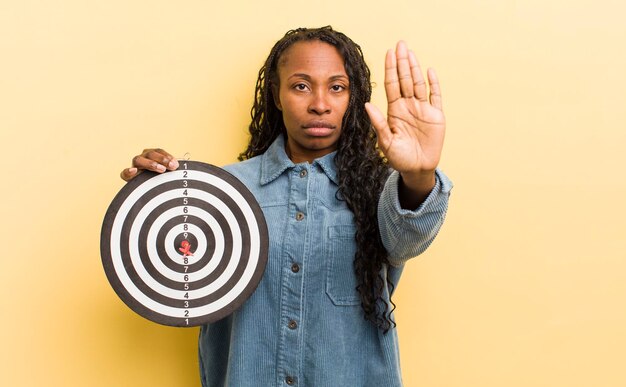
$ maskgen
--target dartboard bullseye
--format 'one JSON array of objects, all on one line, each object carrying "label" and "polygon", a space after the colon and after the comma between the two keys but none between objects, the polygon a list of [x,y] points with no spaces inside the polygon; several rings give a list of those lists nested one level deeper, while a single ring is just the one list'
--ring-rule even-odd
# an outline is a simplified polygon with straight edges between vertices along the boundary
[{"label": "dartboard bullseye", "polygon": [[217,167],[196,161],[181,161],[178,170],[160,174],[145,172],[137,176],[122,188],[109,207],[104,219],[101,235],[101,258],[108,280],[120,298],[135,312],[152,321],[169,326],[196,326],[216,321],[234,312],[253,293],[262,277],[267,262],[268,246],[268,231],[262,211],[251,192],[236,177]]}]

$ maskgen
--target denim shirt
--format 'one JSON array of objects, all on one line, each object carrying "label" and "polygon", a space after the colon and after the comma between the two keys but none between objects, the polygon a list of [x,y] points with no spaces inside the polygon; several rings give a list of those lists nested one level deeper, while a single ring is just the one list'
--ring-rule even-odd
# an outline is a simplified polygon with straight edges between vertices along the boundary
[{"label": "denim shirt", "polygon": [[[222,320],[202,327],[199,340],[199,354],[202,385],[206,387],[329,386],[401,386],[397,332],[394,328],[385,334],[365,319],[356,288],[357,282],[353,267],[355,248],[355,226],[352,213],[344,202],[337,199],[337,172],[333,152],[310,163],[294,164],[285,153],[283,137],[279,137],[263,155],[225,167],[251,190],[264,212],[269,232],[269,257],[265,273],[257,289],[241,308]],[[390,271],[393,284],[397,285],[405,261],[423,252],[433,240],[443,222],[452,183],[438,170],[435,187],[423,204],[415,211],[401,210],[398,197],[398,172],[393,172],[386,183],[378,205],[379,225],[383,242],[390,255],[391,267],[384,269]]]}]

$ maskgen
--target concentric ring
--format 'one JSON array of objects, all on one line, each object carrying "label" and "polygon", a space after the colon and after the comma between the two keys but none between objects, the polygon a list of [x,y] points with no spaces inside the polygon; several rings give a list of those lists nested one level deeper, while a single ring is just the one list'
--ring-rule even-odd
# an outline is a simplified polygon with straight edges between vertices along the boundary
[{"label": "concentric ring", "polygon": [[125,185],[115,197],[105,215],[101,235],[101,256],[107,278],[118,295],[133,311],[155,322],[172,326],[196,326],[216,321],[232,313],[255,291],[267,264],[268,239],[267,228],[262,211],[251,192],[236,178],[220,168],[199,162],[181,160],[179,170],[160,174],[144,172]]}]

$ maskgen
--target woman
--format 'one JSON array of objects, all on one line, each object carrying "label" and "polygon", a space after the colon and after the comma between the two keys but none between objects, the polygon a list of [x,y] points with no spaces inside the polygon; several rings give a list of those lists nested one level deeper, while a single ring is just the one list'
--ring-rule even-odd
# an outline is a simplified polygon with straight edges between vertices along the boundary
[{"label": "woman", "polygon": [[[371,95],[370,74],[358,45],[330,27],[291,30],[274,46],[259,73],[248,147],[240,156],[242,162],[225,167],[252,191],[262,208],[269,228],[270,250],[267,269],[254,295],[237,311],[227,318],[201,328],[199,351],[203,386],[397,386],[402,385],[391,295],[407,259],[423,252],[436,236],[445,215],[451,183],[437,168],[442,150],[445,128],[440,89],[434,70],[427,71],[428,88],[415,56],[402,41],[386,55],[385,88],[388,101],[388,118],[368,102]],[[122,178],[129,180],[144,169],[162,172],[178,168],[178,162],[164,150],[149,149],[133,159],[133,167],[122,171]]]}]

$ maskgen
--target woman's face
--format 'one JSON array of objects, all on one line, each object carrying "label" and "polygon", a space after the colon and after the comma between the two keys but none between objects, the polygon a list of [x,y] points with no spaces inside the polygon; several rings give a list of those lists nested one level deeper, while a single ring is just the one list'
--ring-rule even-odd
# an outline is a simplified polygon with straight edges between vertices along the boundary
[{"label": "woman's face", "polygon": [[282,112],[283,119],[287,132],[286,151],[291,160],[295,163],[306,161],[310,162],[335,150],[342,128],[342,121],[348,106],[350,93],[348,76],[345,70],[344,60],[334,46],[320,41],[302,41],[295,43],[284,52],[279,59],[278,65],[279,87],[273,90],[276,105]]}]

